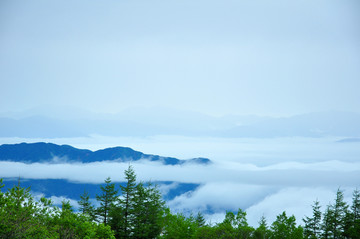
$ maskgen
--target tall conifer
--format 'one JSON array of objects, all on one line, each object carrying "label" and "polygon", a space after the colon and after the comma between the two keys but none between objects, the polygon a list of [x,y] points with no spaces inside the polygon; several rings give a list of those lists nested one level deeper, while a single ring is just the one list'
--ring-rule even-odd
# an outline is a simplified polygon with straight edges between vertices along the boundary
[{"label": "tall conifer", "polygon": [[317,199],[314,203],[314,204],[312,207],[313,211],[313,215],[312,217],[308,217],[306,216],[303,220],[305,224],[304,229],[304,234],[305,238],[316,239],[320,237],[321,223],[321,213],[320,209],[321,207],[318,200]]},{"label": "tall conifer", "polygon": [[109,176],[105,181],[105,186],[101,186],[102,195],[96,195],[96,198],[100,205],[97,209],[97,214],[101,219],[105,225],[108,223],[109,219],[109,213],[110,211],[113,207],[116,200],[118,196],[118,190],[115,190],[115,184],[111,183],[111,179]]},{"label": "tall conifer", "polygon": [[80,199],[78,202],[79,206],[80,204],[79,210],[82,214],[88,216],[92,221],[95,220],[95,209],[93,205],[91,204],[90,199],[89,193],[85,190],[84,191],[84,192],[81,196],[80,194]]},{"label": "tall conifer", "polygon": [[136,191],[136,176],[133,167],[130,165],[127,170],[124,171],[126,182],[126,186],[120,185],[121,195],[118,200],[115,208],[112,214],[113,218],[111,224],[112,227],[115,232],[117,238],[130,238],[134,228],[134,217],[135,203],[134,199]]},{"label": "tall conifer", "polygon": [[350,216],[351,216],[350,223],[348,230],[347,236],[351,238],[358,239],[360,239],[360,192],[357,188],[353,193],[353,195]]}]

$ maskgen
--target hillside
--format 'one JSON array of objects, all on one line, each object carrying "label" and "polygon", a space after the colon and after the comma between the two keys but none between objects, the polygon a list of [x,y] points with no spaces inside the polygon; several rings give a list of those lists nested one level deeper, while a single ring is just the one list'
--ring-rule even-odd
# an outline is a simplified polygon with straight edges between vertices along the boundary
[{"label": "hillside", "polygon": [[176,165],[188,163],[208,164],[212,162],[206,158],[195,158],[187,160],[183,160],[171,157],[165,157],[157,155],[145,154],[127,147],[114,147],[93,151],[85,149],[80,149],[67,145],[59,145],[51,143],[37,142],[37,143],[4,144],[0,146],[0,161],[10,161],[26,163],[31,163],[46,162],[50,163],[71,162],[90,163],[92,162],[109,161],[128,162],[141,160],[158,161],[166,165]]}]

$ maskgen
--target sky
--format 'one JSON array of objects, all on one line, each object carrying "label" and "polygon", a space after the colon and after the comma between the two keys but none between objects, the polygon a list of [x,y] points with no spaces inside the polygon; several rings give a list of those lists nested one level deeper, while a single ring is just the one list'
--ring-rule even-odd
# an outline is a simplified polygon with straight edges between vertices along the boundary
[{"label": "sky", "polygon": [[21,111],[45,105],[52,107],[70,106],[98,113],[114,113],[134,107],[165,107],[193,111],[216,116],[230,114],[250,114],[274,116],[285,116],[316,111],[339,110],[359,112],[360,41],[360,2],[352,0],[287,1],[283,0],[271,1],[197,0],[174,1],[156,0],[119,1],[77,0],[47,1],[3,0],[0,4],[0,112]]},{"label": "sky", "polygon": [[[122,112],[121,117],[135,121],[140,117],[142,121],[155,122],[166,128],[189,123],[197,129],[209,119],[204,116],[249,115],[284,117],[313,112],[335,111],[360,113],[360,2],[356,0],[304,0],[300,1],[276,0],[272,1],[260,0],[243,1],[233,0],[55,0],[1,0],[0,5],[0,117],[11,117],[15,115],[47,114],[59,119],[69,119],[66,114],[96,118],[94,114]],[[173,167],[141,162],[134,166],[141,179],[164,180],[178,182],[198,182],[202,186],[191,194],[183,194],[168,203],[172,208],[198,210],[206,204],[219,207],[219,213],[209,216],[209,220],[222,221],[225,208],[236,210],[240,207],[247,210],[249,223],[255,226],[263,213],[271,222],[283,210],[296,215],[299,223],[305,214],[310,215],[312,202],[318,198],[324,207],[334,198],[336,190],[340,187],[345,190],[346,201],[350,201],[352,191],[360,180],[359,149],[358,142],[336,143],[341,137],[308,138],[291,135],[286,138],[224,138],[212,136],[147,135],[143,137],[96,135],[43,138],[33,135],[25,137],[0,136],[0,144],[43,141],[70,145],[80,148],[93,150],[116,146],[126,146],[145,153],[182,158],[208,157],[215,163],[207,167],[197,166]],[[87,182],[92,179],[99,183],[111,172],[115,180],[121,180],[119,174],[128,164],[57,165],[39,164],[28,165],[11,162],[0,162],[0,176],[16,177],[20,174],[30,178],[62,178]],[[352,117],[345,125],[357,132],[358,128]],[[323,124],[331,128],[335,117]],[[182,122],[166,123],[167,119],[177,119]],[[285,125],[285,131],[294,124]],[[288,121],[279,121],[281,126]],[[90,180],[87,175],[95,175]]]}]

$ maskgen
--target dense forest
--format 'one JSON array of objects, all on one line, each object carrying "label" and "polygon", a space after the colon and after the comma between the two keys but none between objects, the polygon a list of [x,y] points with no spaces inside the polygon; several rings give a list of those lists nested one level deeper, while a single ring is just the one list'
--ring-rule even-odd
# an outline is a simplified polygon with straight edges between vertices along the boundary
[{"label": "dense forest", "polygon": [[135,238],[139,239],[146,238],[182,238],[186,239],[191,238],[228,238],[285,239],[312,238],[336,239],[345,238],[360,238],[360,190],[354,190],[352,204],[348,205],[344,200],[343,192],[339,189],[336,194],[334,202],[327,206],[322,212],[319,201],[315,201],[312,206],[314,214],[303,218],[303,225],[297,225],[295,217],[287,215],[285,211],[278,215],[275,221],[268,225],[265,217],[259,218],[259,224],[257,228],[252,227],[247,223],[246,212],[240,209],[236,213],[228,211],[223,221],[215,224],[208,224],[201,213],[193,214],[186,216],[180,213],[174,213],[167,207],[156,185],[141,182],[137,183],[135,171],[130,165],[125,172],[126,183],[116,188],[109,177],[105,181],[105,185],[100,187],[102,193],[96,196],[99,206],[95,207],[90,201],[89,195],[86,191],[80,196],[79,205],[79,210],[75,211],[68,201],[63,201],[61,208],[55,207],[49,199],[42,198],[38,201],[34,199],[30,192],[30,188],[22,188],[20,183],[5,192],[1,191],[4,186],[2,178],[0,179],[0,238]]}]

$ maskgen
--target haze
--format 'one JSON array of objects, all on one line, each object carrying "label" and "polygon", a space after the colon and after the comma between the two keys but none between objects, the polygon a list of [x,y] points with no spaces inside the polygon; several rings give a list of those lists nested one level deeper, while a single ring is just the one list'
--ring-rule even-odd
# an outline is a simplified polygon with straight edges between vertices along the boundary
[{"label": "haze", "polygon": [[285,116],[316,111],[339,110],[359,112],[360,65],[359,42],[360,37],[359,16],[360,5],[358,1],[310,1],[234,1],[230,0],[220,1],[165,1],[161,0],[149,1],[68,1],[27,1],[0,1],[0,111],[4,112],[25,110],[44,105],[53,107],[70,106],[99,113],[115,113],[132,107],[166,107],[194,111],[212,115],[237,114],[251,114],[275,116]]},{"label": "haze", "polygon": [[[296,216],[300,224],[303,215],[311,213],[311,203],[318,198],[324,207],[331,201],[339,187],[345,190],[346,201],[351,200],[351,193],[360,183],[360,93],[360,2],[356,0],[307,0],[299,1],[277,0],[273,1],[259,0],[244,1],[230,0],[110,0],[106,1],[94,0],[1,0],[0,5],[0,144],[44,141],[90,149],[99,149],[115,146],[126,146],[146,153],[183,158],[208,157],[215,163],[210,166],[166,166],[145,162],[134,164],[140,179],[174,181],[169,187],[176,187],[177,182],[196,182],[202,185],[191,194],[184,194],[167,203],[173,210],[200,210],[207,206],[215,208],[216,214],[205,216],[214,222],[222,220],[226,209],[236,210],[240,207],[247,211],[250,224],[255,226],[262,213],[271,221],[284,210]],[[118,176],[129,165],[111,163],[82,165],[67,163],[56,165],[0,162],[0,177],[59,178],[71,181],[98,183],[110,174],[117,181],[124,180]]]}]

